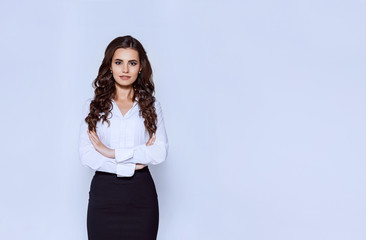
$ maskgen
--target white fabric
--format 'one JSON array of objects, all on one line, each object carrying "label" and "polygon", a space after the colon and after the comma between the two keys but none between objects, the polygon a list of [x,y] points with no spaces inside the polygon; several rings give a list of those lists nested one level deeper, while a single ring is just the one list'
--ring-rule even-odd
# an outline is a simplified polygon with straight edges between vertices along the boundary
[{"label": "white fabric", "polygon": [[89,98],[83,103],[82,117],[80,125],[79,140],[79,157],[83,166],[100,171],[114,173],[119,177],[129,177],[134,175],[136,163],[149,164],[156,165],[166,160],[168,152],[168,140],[165,128],[162,109],[159,101],[155,100],[155,105],[157,117],[157,126],[156,137],[154,145],[146,146],[149,136],[144,124],[144,118],[138,115],[140,108],[136,100],[132,108],[123,116],[115,101],[112,98],[112,103],[113,107],[111,111],[112,116],[109,114],[108,118],[110,122],[110,127],[106,121],[102,125],[102,120],[98,121],[96,132],[99,138],[103,144],[110,148],[115,149],[115,158],[108,158],[97,152],[92,144],[87,133],[88,126],[85,120],[89,112],[90,103],[93,98]]}]

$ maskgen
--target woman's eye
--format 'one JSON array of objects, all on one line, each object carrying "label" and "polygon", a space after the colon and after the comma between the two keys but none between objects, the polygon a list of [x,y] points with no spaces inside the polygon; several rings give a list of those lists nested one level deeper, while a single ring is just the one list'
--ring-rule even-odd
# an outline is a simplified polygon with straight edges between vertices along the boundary
[{"label": "woman's eye", "polygon": [[[122,63],[120,61],[116,61],[115,63],[116,65],[120,65]],[[131,65],[134,66],[138,63],[135,62],[130,62]]]}]

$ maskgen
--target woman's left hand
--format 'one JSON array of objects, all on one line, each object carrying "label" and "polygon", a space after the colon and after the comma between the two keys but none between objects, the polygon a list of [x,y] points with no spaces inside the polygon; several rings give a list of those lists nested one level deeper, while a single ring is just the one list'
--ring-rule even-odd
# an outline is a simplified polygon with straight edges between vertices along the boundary
[{"label": "woman's left hand", "polygon": [[98,136],[95,131],[87,131],[90,139],[95,149],[100,153],[106,157],[113,158],[113,149],[111,149],[105,146],[100,140]]}]

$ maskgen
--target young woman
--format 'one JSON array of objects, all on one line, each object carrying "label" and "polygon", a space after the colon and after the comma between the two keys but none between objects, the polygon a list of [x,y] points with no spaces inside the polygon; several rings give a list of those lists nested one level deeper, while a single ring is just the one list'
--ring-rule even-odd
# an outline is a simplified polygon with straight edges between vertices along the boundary
[{"label": "young woman", "polygon": [[148,168],[148,164],[156,165],[166,160],[168,151],[168,141],[164,123],[162,108],[159,101],[154,97],[154,84],[152,78],[152,69],[145,51],[140,42],[128,35],[113,40],[107,47],[98,75],[93,83],[94,97],[86,100],[83,107],[83,118],[80,125],[79,148],[79,157],[83,165],[96,171],[91,181],[87,214],[87,230],[89,240],[119,240],[123,239],[134,240],[155,240],[158,232],[159,214],[158,197],[153,179]]}]

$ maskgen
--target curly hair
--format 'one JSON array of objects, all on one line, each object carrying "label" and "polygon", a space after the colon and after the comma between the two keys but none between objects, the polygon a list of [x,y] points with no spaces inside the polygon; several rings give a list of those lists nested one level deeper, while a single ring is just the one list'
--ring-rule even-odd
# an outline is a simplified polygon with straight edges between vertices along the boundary
[{"label": "curly hair", "polygon": [[130,48],[138,51],[139,58],[142,68],[141,72],[133,84],[134,92],[132,101],[135,101],[137,97],[140,110],[139,114],[144,118],[144,124],[151,138],[151,136],[156,132],[157,126],[157,117],[156,110],[154,105],[155,101],[155,97],[153,96],[155,89],[152,77],[152,69],[145,50],[140,42],[136,39],[129,35],[118,37],[110,42],[105,51],[104,57],[97,76],[91,85],[94,89],[94,97],[90,104],[90,111],[85,120],[88,124],[89,131],[96,130],[97,122],[102,119],[102,123],[107,122],[110,127],[110,120],[107,118],[113,107],[111,100],[115,98],[116,92],[115,81],[109,67],[111,66],[113,55],[118,48]]}]

